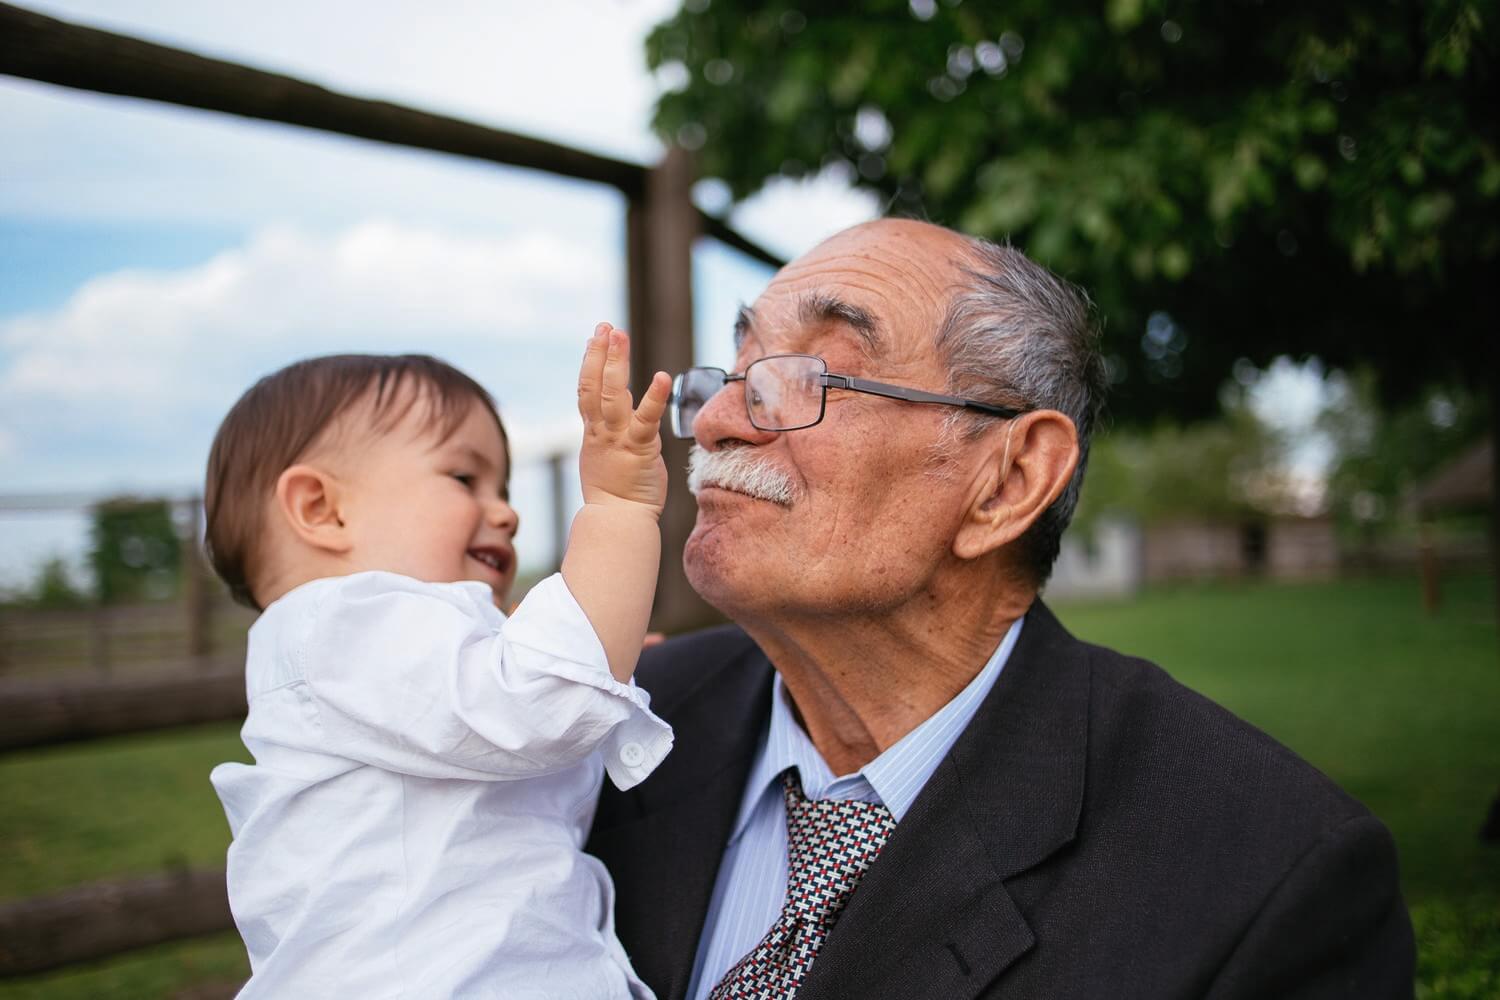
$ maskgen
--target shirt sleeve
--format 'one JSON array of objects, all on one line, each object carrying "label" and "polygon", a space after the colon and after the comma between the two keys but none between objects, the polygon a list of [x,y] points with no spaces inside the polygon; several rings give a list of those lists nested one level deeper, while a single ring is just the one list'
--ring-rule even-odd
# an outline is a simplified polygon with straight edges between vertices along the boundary
[{"label": "shirt sleeve", "polygon": [[639,782],[664,758],[672,743],[671,727],[651,713],[645,691],[611,676],[601,643],[559,574],[536,586],[511,618],[500,615],[477,586],[428,584],[387,573],[366,573],[340,579],[309,606],[290,637],[289,660],[302,681],[315,728],[326,750],[388,770],[422,777],[502,780],[535,777],[571,767],[600,749],[610,778],[623,790]]}]

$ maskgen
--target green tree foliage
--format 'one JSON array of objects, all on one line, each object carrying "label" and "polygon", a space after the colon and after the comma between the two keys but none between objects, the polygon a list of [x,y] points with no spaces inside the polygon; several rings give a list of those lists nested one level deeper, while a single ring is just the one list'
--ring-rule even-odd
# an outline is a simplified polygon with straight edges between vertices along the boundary
[{"label": "green tree foliage", "polygon": [[89,596],[75,585],[62,557],[53,557],[46,560],[41,567],[29,594],[25,595],[25,602],[35,607],[49,609],[74,609],[86,606],[89,602]]},{"label": "green tree foliage", "polygon": [[106,604],[164,598],[174,594],[180,577],[181,545],[168,501],[121,498],[100,503],[93,511],[90,559],[95,576],[98,600]]},{"label": "green tree foliage", "polygon": [[1146,523],[1177,518],[1238,520],[1294,510],[1297,505],[1284,476],[1286,442],[1256,418],[1241,392],[1225,391],[1223,418],[1185,426],[1164,421],[1148,428],[1119,428],[1098,437],[1091,452],[1087,488],[1083,491],[1075,521],[1086,532],[1100,516],[1124,513]]},{"label": "green tree foliage", "polygon": [[1409,523],[1406,500],[1413,491],[1482,436],[1487,416],[1482,398],[1463,390],[1433,389],[1400,408],[1382,407],[1377,399],[1375,375],[1367,369],[1332,380],[1331,402],[1318,422],[1329,437],[1336,457],[1328,479],[1329,508],[1346,525],[1372,535]]},{"label": "green tree foliage", "polygon": [[[702,170],[743,199],[771,178],[838,170],[881,195],[893,213],[920,215],[980,235],[1009,239],[1092,291],[1105,314],[1116,412],[1126,417],[1201,416],[1216,411],[1218,389],[1237,358],[1263,366],[1277,355],[1319,355],[1332,367],[1374,363],[1391,398],[1411,398],[1432,381],[1478,382],[1492,356],[1500,155],[1493,98],[1499,0],[1395,0],[1294,4],[1244,0],[1202,5],[1178,0],[1017,0],[1004,4],[935,0],[868,0],[856,6],[816,0],[691,0],[648,37],[647,58],[667,86],[654,117],[660,133],[700,152]],[[1176,337],[1153,343],[1148,317],[1167,317]]]}]

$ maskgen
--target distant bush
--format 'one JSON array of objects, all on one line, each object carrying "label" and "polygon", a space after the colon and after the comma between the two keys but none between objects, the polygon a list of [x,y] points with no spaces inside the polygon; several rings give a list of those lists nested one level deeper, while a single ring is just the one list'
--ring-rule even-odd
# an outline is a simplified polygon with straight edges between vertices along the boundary
[{"label": "distant bush", "polygon": [[181,543],[168,500],[120,498],[102,502],[94,508],[90,559],[94,570],[97,596],[101,603],[110,604],[144,600],[160,600],[173,596],[179,587],[181,566]]},{"label": "distant bush", "polygon": [[70,575],[65,561],[60,557],[52,557],[43,564],[29,593],[22,595],[22,603],[36,607],[50,609],[76,609],[91,604],[91,598],[84,590],[75,585]]}]

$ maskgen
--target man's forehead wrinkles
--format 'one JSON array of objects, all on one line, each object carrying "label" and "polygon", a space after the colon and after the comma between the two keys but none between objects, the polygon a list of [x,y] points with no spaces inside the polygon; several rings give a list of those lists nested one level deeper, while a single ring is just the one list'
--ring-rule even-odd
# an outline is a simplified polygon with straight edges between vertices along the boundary
[{"label": "man's forehead wrinkles", "polygon": [[951,282],[952,262],[941,256],[919,253],[891,253],[867,252],[856,254],[847,254],[823,261],[823,268],[830,278],[847,281],[854,277],[859,276],[884,284],[907,288],[915,287],[943,288]]},{"label": "man's forehead wrinkles", "polygon": [[925,267],[906,270],[891,268],[857,267],[855,261],[836,268],[812,269],[805,273],[784,276],[782,293],[792,297],[824,294],[848,300],[877,314],[887,312],[897,304],[897,300],[922,301],[931,309],[945,310],[956,286],[952,276]]}]

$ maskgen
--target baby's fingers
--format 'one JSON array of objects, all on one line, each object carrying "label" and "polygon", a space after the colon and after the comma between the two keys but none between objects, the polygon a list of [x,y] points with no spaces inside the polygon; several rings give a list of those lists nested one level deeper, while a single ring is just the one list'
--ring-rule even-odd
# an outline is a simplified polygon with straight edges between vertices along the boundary
[{"label": "baby's fingers", "polygon": [[581,368],[578,383],[578,401],[579,411],[586,423],[600,419],[601,415],[600,399],[603,386],[603,374],[607,358],[610,324],[599,323],[588,343]]},{"label": "baby's fingers", "polygon": [[600,410],[607,426],[618,429],[627,425],[631,412],[631,399],[628,387],[629,371],[629,336],[624,330],[612,329],[607,334],[608,350],[602,373],[602,386],[600,394]]},{"label": "baby's fingers", "polygon": [[669,400],[672,380],[666,372],[659,371],[654,376],[633,416],[629,436],[634,443],[644,444],[652,440],[659,432],[659,425]]}]

